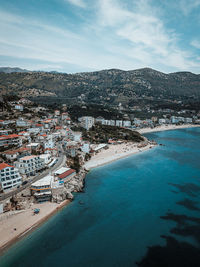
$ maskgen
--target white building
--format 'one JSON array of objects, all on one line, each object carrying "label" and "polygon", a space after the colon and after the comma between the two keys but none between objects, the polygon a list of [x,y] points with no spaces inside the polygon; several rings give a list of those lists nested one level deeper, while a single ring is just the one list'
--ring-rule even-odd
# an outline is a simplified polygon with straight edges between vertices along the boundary
[{"label": "white building", "polygon": [[31,143],[26,146],[29,148],[35,150],[39,148],[40,147],[40,143]]},{"label": "white building", "polygon": [[192,118],[185,118],[185,123],[192,123],[193,122]]},{"label": "white building", "polygon": [[52,186],[54,179],[54,177],[50,175],[49,175],[37,181],[32,184],[30,189],[31,191],[31,195],[33,195],[39,203],[40,202],[47,201],[51,200],[52,192]]},{"label": "white building", "polygon": [[48,136],[47,141],[46,139],[43,143],[44,145],[44,149],[50,148],[51,149],[55,147],[55,142],[53,141],[53,137],[52,136]]},{"label": "white building", "polygon": [[59,116],[60,115],[60,111],[59,110],[55,110],[54,114],[56,115],[54,116]]},{"label": "white building", "polygon": [[19,154],[18,152],[14,151],[7,151],[2,154],[5,155],[6,159],[10,160],[11,161],[15,160],[15,158],[16,160]]},{"label": "white building", "polygon": [[83,143],[81,147],[82,152],[87,153],[91,152],[90,151],[90,143]]},{"label": "white building", "polygon": [[19,161],[15,162],[15,166],[19,169],[20,174],[28,176],[32,175],[36,175],[37,172],[44,168],[45,165],[43,160],[38,156],[34,155],[30,155],[32,156],[26,156],[19,159]]},{"label": "white building", "polygon": [[10,189],[17,186],[21,185],[22,181],[22,179],[19,173],[18,169],[17,169],[13,166],[11,166],[5,163],[1,163],[0,166],[0,182],[2,190],[4,191],[8,189]]},{"label": "white building", "polygon": [[95,121],[97,123],[104,124],[104,118],[100,116],[96,118]]},{"label": "white building", "polygon": [[27,127],[29,124],[27,121],[22,118],[18,118],[20,119],[16,120],[16,126],[19,127]]},{"label": "white building", "polygon": [[162,118],[158,120],[158,123],[162,125],[162,124],[166,124],[166,119]]},{"label": "white building", "polygon": [[115,126],[115,120],[103,120],[102,124],[105,125],[111,126]]},{"label": "white building", "polygon": [[116,126],[121,127],[123,126],[123,121],[121,120],[116,120]]},{"label": "white building", "polygon": [[61,114],[61,119],[64,120],[65,120],[69,117],[67,112],[65,112]]},{"label": "white building", "polygon": [[23,105],[19,104],[16,104],[15,107],[16,110],[23,111]]},{"label": "white building", "polygon": [[131,121],[125,120],[127,121],[123,121],[123,127],[131,127]]},{"label": "white building", "polygon": [[173,116],[171,116],[171,123],[174,124],[178,123],[178,121],[177,117]]},{"label": "white building", "polygon": [[26,130],[30,133],[36,134],[40,133],[41,129],[38,127],[33,127],[35,128],[30,128]]},{"label": "white building", "polygon": [[40,158],[44,163],[46,166],[51,160],[51,154],[47,153],[49,154],[45,154],[39,155]]},{"label": "white building", "polygon": [[81,142],[82,140],[82,133],[80,132],[75,132],[71,133],[73,134],[73,140],[76,142]]},{"label": "white building", "polygon": [[94,124],[94,118],[89,116],[85,116],[83,117],[82,117],[78,119],[81,123],[82,127],[86,129],[87,130],[89,130]]},{"label": "white building", "polygon": [[15,134],[12,134],[8,135],[4,135],[0,136],[0,147],[2,147],[11,146],[11,145],[19,147],[22,146],[22,141],[19,135]]},{"label": "white building", "polygon": [[64,183],[70,181],[72,177],[73,178],[76,174],[76,171],[75,170],[70,168],[63,167],[61,168],[54,173],[54,177],[57,179],[58,179],[59,182],[63,182]]}]

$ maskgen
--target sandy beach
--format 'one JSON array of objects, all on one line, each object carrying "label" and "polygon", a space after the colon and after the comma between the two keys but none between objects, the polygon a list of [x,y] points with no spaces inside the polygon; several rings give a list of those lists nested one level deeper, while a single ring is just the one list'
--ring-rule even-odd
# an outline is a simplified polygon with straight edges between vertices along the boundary
[{"label": "sandy beach", "polygon": [[110,145],[109,144],[109,148],[104,150],[103,150],[95,155],[87,162],[84,164],[85,169],[89,170],[96,167],[104,165],[119,159],[144,151],[148,150],[154,147],[154,145],[150,144],[147,145],[147,146],[140,148],[136,147],[139,145],[136,143],[122,143],[124,144]]},{"label": "sandy beach", "polygon": [[[30,232],[38,226],[45,221],[56,212],[64,206],[70,203],[70,202],[71,201],[68,200],[64,201],[60,204],[49,202],[44,203],[40,204],[33,204],[29,209],[18,211],[4,213],[0,215],[0,252],[3,252],[6,248],[10,246],[14,243],[20,240],[22,237]],[[36,215],[33,214],[33,210],[36,208],[40,208],[40,213]]]},{"label": "sandy beach", "polygon": [[[150,144],[142,148],[138,148],[137,145],[139,144],[135,143],[122,143],[124,144],[110,145],[109,144],[109,148],[107,150],[103,150],[97,154],[93,156],[92,157],[89,161],[85,163],[84,168],[85,166],[85,169],[89,170],[96,167],[104,165],[119,159],[135,154],[139,152],[145,151],[149,149],[154,147],[154,145]],[[163,131],[170,130],[182,129],[185,128],[200,127],[200,125],[197,125],[185,124],[183,125],[178,125],[180,126],[174,125],[166,125],[158,126],[154,128],[146,128],[138,130],[137,131],[142,134],[146,133]]]},{"label": "sandy beach", "polygon": [[187,128],[200,127],[200,125],[187,124],[181,125],[174,125],[170,124],[168,125],[164,125],[158,126],[154,128],[145,128],[137,130],[140,134],[155,132],[170,130],[182,129]]},{"label": "sandy beach", "polygon": [[[14,243],[18,241],[25,235],[29,233],[38,226],[45,221],[51,216],[64,206],[71,202],[67,199],[60,204],[48,202],[40,204],[34,204],[28,209],[21,211],[10,212],[4,213],[0,215],[0,253],[1,253],[10,246]],[[100,152],[93,156],[83,167],[88,170],[100,166],[104,165],[122,158],[124,158],[134,154],[153,149],[156,145],[149,143],[143,147],[138,147],[138,143],[127,142],[127,143],[118,144],[114,145],[112,144],[108,146],[108,149],[104,149]],[[145,128],[137,131],[141,133],[141,134],[145,133],[161,131],[172,130],[186,128],[196,127],[200,127],[200,125],[191,125],[186,125],[177,126],[173,125],[169,125],[159,126],[152,129],[150,128]],[[33,215],[33,211],[36,207],[40,209],[40,213],[36,215]]]}]

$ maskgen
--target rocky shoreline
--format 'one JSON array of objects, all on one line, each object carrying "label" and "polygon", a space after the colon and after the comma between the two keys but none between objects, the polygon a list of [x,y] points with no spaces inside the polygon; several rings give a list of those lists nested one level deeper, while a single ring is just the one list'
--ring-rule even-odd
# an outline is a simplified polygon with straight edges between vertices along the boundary
[{"label": "rocky shoreline", "polygon": [[69,182],[64,185],[64,188],[62,188],[62,191],[58,192],[52,194],[52,201],[58,203],[58,204],[67,199],[71,200],[71,202],[74,198],[73,192],[83,192],[83,189],[85,185],[85,177],[88,172],[87,170],[83,169],[81,169]]}]

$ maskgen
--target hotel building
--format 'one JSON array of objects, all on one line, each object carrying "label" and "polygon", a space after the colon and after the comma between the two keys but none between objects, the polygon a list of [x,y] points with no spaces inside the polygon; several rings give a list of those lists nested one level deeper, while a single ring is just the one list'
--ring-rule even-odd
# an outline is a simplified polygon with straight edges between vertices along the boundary
[{"label": "hotel building", "polygon": [[15,162],[15,166],[19,169],[20,174],[28,176],[32,175],[36,175],[36,173],[45,167],[45,163],[44,162],[40,157],[41,156],[32,155],[30,156],[26,156],[19,159],[19,161]]},{"label": "hotel building", "polygon": [[5,163],[1,163],[0,166],[0,181],[1,189],[4,191],[11,188],[19,186],[22,182],[22,178],[19,173],[18,169],[17,169],[13,166],[11,166]]}]

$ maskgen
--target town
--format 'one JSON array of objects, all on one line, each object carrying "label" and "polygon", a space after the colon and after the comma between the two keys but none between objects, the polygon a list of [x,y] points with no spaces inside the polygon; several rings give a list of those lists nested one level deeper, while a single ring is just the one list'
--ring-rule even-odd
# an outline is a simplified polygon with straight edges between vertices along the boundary
[{"label": "town", "polygon": [[[194,114],[190,117],[184,117],[179,115],[187,113],[187,110],[180,111],[178,116],[174,116],[172,110],[168,109],[162,111],[164,115],[160,117],[153,116],[149,119],[134,118],[133,120],[128,119],[127,115],[123,113],[123,109],[121,104],[116,108],[121,115],[121,119],[104,119],[101,115],[95,118],[91,116],[86,116],[78,117],[78,121],[72,121],[66,104],[62,104],[59,109],[51,110],[44,105],[36,104],[27,98],[21,98],[17,100],[8,101],[6,107],[2,106],[0,125],[0,149],[1,153],[0,160],[0,213],[16,210],[24,210],[29,203],[39,203],[47,201],[59,203],[67,199],[73,200],[73,192],[79,192],[83,190],[84,184],[84,177],[88,170],[85,163],[102,150],[107,149],[113,145],[135,141],[138,147],[143,147],[148,145],[149,141],[141,136],[135,131],[143,131],[148,128],[152,129],[163,126],[172,125],[199,124],[200,120],[200,114]],[[109,133],[105,134],[105,127],[107,127]],[[129,133],[137,133],[132,137]],[[121,130],[130,132],[122,132],[119,134]]]}]

